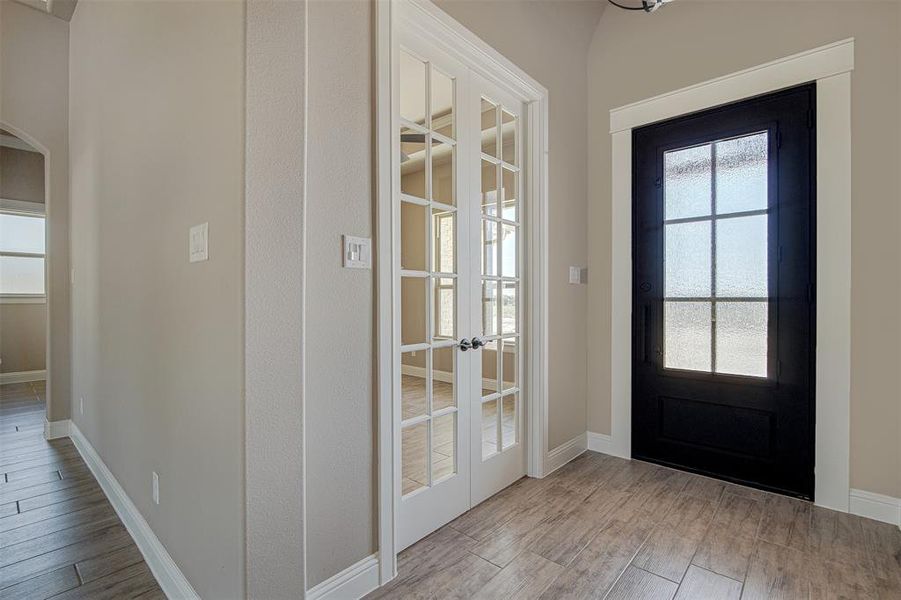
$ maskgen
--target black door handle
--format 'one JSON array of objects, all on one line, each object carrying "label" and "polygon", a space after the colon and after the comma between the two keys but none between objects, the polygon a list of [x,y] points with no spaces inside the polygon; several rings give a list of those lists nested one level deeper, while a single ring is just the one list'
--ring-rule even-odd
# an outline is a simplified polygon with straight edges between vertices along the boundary
[{"label": "black door handle", "polygon": [[473,347],[470,341],[465,338],[462,338],[458,345],[461,351],[465,352],[473,348]]},{"label": "black door handle", "polygon": [[472,349],[478,349],[486,345],[486,342],[477,337],[473,337],[471,341],[471,345]]}]

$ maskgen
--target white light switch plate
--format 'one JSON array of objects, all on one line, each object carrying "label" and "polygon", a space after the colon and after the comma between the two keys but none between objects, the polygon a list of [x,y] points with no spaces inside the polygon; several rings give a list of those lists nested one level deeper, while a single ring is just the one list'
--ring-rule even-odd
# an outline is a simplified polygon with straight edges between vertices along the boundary
[{"label": "white light switch plate", "polygon": [[370,269],[372,264],[371,249],[371,239],[344,235],[343,238],[343,264],[345,268]]},{"label": "white light switch plate", "polygon": [[577,266],[569,266],[569,284],[581,284],[581,273],[582,269]]},{"label": "white light switch plate", "polygon": [[189,233],[189,262],[195,262],[204,261],[208,260],[208,223],[204,223],[190,228]]}]

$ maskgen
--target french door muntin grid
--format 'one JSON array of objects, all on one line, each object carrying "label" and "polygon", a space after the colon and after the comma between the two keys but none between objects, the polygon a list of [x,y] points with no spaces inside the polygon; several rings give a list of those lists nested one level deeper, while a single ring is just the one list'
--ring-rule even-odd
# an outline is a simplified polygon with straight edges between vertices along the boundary
[{"label": "french door muntin grid", "polygon": [[[769,361],[767,356],[765,370],[767,374],[762,376],[725,372],[719,373],[717,362],[717,304],[740,303],[763,303],[769,314],[769,296],[736,296],[718,297],[717,292],[717,228],[718,222],[744,217],[767,216],[771,213],[771,205],[767,197],[767,208],[717,214],[717,148],[720,143],[769,133],[765,131],[758,131],[710,141],[698,145],[671,149],[664,153],[681,151],[710,145],[710,215],[667,219],[663,218],[664,245],[664,278],[666,279],[667,262],[666,257],[666,241],[667,225],[710,222],[710,296],[663,296],[664,307],[669,303],[706,303],[710,305],[710,368],[706,372],[725,375],[735,375],[745,377],[767,377],[769,373]],[[700,370],[696,369],[666,367],[666,355],[663,359],[664,368],[668,370]],[[769,264],[766,268],[767,289],[769,287]],[[663,341],[664,353],[667,346],[665,337]],[[664,177],[664,203],[666,198]],[[667,328],[664,322],[664,337]]]},{"label": "french door muntin grid", "polygon": [[[401,363],[404,353],[425,351],[425,413],[401,421],[402,432],[426,423],[425,465],[428,482],[403,496],[412,496],[454,476],[458,470],[458,452],[453,452],[453,466],[447,474],[436,479],[433,472],[435,430],[435,422],[443,416],[458,414],[458,396],[455,381],[451,384],[453,398],[450,406],[434,410],[434,353],[440,349],[456,347],[457,311],[456,285],[457,247],[456,206],[435,200],[433,154],[435,141],[448,146],[450,153],[451,175],[451,197],[456,203],[456,140],[434,130],[436,126],[447,127],[446,119],[434,124],[432,117],[432,80],[434,71],[448,77],[428,61],[404,50],[409,55],[423,62],[426,70],[424,123],[420,124],[398,116],[401,134],[412,133],[423,135],[424,151],[425,198],[399,192],[401,207],[405,203],[424,207],[427,212],[425,242],[426,270],[399,269],[401,285],[405,278],[425,280],[425,342],[401,345],[400,350]],[[436,256],[435,225],[437,218],[454,218],[452,272],[440,271],[444,264],[440,257]],[[436,335],[437,296],[435,290],[451,288],[453,311],[449,335]],[[451,120],[456,118],[456,87],[452,78],[452,97]],[[453,439],[455,445],[459,424],[455,415],[453,426]],[[456,376],[456,356],[453,354],[452,381]]]},{"label": "french door muntin grid", "polygon": [[[493,128],[496,133],[494,155],[482,151],[480,155],[480,174],[486,162],[493,165],[495,171],[493,211],[486,202],[484,189],[480,195],[480,228],[482,239],[480,292],[482,296],[481,317],[483,339],[487,342],[483,350],[495,350],[494,391],[481,397],[481,409],[476,418],[482,419],[486,406],[493,402],[495,419],[494,451],[486,452],[483,438],[482,460],[486,460],[518,445],[521,413],[519,377],[522,357],[520,350],[521,313],[519,299],[521,265],[523,259],[519,241],[522,209],[521,200],[521,169],[514,163],[519,162],[520,150],[519,117],[501,103],[482,96],[481,105],[490,104],[495,114]],[[504,430],[504,400],[513,397],[513,440],[505,445]],[[514,236],[513,250],[515,258],[513,275],[505,274],[504,241],[508,231]],[[505,331],[504,314],[505,291],[508,287],[513,289],[511,300],[515,313],[511,331]],[[503,125],[513,123],[513,163],[503,160],[508,157],[504,144]],[[508,381],[504,369],[504,358],[509,343],[514,355],[512,381]],[[512,198],[507,201],[508,187],[504,183],[505,174],[512,175]],[[494,313],[493,333],[487,328],[488,310]],[[513,219],[505,218],[505,208],[513,209]],[[485,292],[493,285],[494,299]],[[484,389],[484,378],[479,388],[481,394]],[[484,362],[478,370],[482,374]],[[482,150],[487,149],[482,141]],[[489,233],[493,228],[493,239]]]}]

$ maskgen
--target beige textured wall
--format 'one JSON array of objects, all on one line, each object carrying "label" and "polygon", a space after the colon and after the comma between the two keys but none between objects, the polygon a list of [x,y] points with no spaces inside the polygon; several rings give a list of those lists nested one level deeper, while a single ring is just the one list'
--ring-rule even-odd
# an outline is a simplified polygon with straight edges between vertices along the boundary
[{"label": "beige textured wall", "polygon": [[899,105],[899,3],[890,1],[787,2],[677,2],[649,16],[608,9],[599,23],[589,53],[590,158],[589,239],[591,270],[589,308],[589,431],[610,432],[610,162],[609,109],[851,36],[856,38],[856,67],[852,75],[853,179],[852,235],[852,334],[851,487],[897,496],[901,495],[901,459],[898,448],[901,389],[898,373],[901,362],[901,320],[897,306],[901,305],[901,215],[899,211]]},{"label": "beige textured wall", "polygon": [[246,588],[248,598],[263,600],[295,599],[305,587],[304,547],[303,448],[303,333],[303,285],[305,174],[306,1],[254,0],[246,4],[246,102],[244,239],[245,357],[245,484]]},{"label": "beige textured wall", "polygon": [[373,271],[342,268],[341,234],[369,237],[373,234],[373,204],[372,23],[372,6],[368,1],[338,2],[315,0],[308,3],[308,74],[306,230],[305,385],[307,584],[309,588],[376,551],[375,441]]},{"label": "beige textured wall", "polygon": [[0,147],[0,198],[18,200],[40,203],[45,203],[45,185],[44,158],[42,154],[9,147]]},{"label": "beige textured wall", "polygon": [[[0,372],[7,373],[46,369],[46,324],[47,304],[0,304]],[[43,154],[6,147],[0,147],[0,198],[43,203],[45,178]]]},{"label": "beige textured wall", "polygon": [[48,173],[47,186],[48,250],[48,320],[50,328],[50,343],[47,365],[49,371],[48,388],[48,416],[52,421],[69,418],[71,396],[70,375],[69,196],[68,112],[69,92],[69,37],[68,24],[64,21],[9,0],[0,0],[0,128],[19,134],[46,154]]},{"label": "beige textured wall", "polygon": [[46,329],[46,304],[1,304],[0,309],[0,359],[0,373],[6,373],[41,370],[45,369]]},{"label": "beige textured wall", "polygon": [[[84,397],[84,414],[74,411],[74,421],[98,452],[199,594],[205,598],[238,598],[244,594],[243,345],[244,4],[236,1],[122,2],[79,2],[71,23],[71,91],[72,255],[76,276],[73,299],[75,398]],[[189,263],[187,253],[189,226],[209,222],[209,261]],[[160,473],[160,505],[151,501],[151,471]]]},{"label": "beige textured wall", "polygon": [[588,159],[586,63],[588,45],[606,3],[578,1],[559,2],[543,0],[525,2],[450,0],[437,0],[437,5],[549,89],[550,110],[549,209],[549,269],[548,278],[549,312],[549,447],[554,448],[586,430],[587,339],[584,318],[587,308],[588,291],[586,285],[568,285],[568,265],[584,266],[588,263],[587,196]]}]

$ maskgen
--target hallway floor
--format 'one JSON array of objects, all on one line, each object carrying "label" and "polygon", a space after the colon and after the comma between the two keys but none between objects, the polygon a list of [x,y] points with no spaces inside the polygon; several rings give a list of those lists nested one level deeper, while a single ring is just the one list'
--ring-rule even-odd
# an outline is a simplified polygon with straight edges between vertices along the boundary
[{"label": "hallway floor", "polygon": [[70,440],[65,438],[46,442],[43,431],[45,415],[44,383],[40,382],[0,385],[0,600],[53,598],[57,600],[138,598],[152,600],[165,598],[135,544]]},{"label": "hallway floor", "polygon": [[894,526],[813,506],[809,503],[637,461],[630,461],[588,452],[543,480],[524,478],[399,554],[397,579],[371,594],[369,598],[525,598],[690,599],[901,598],[901,531]]}]

